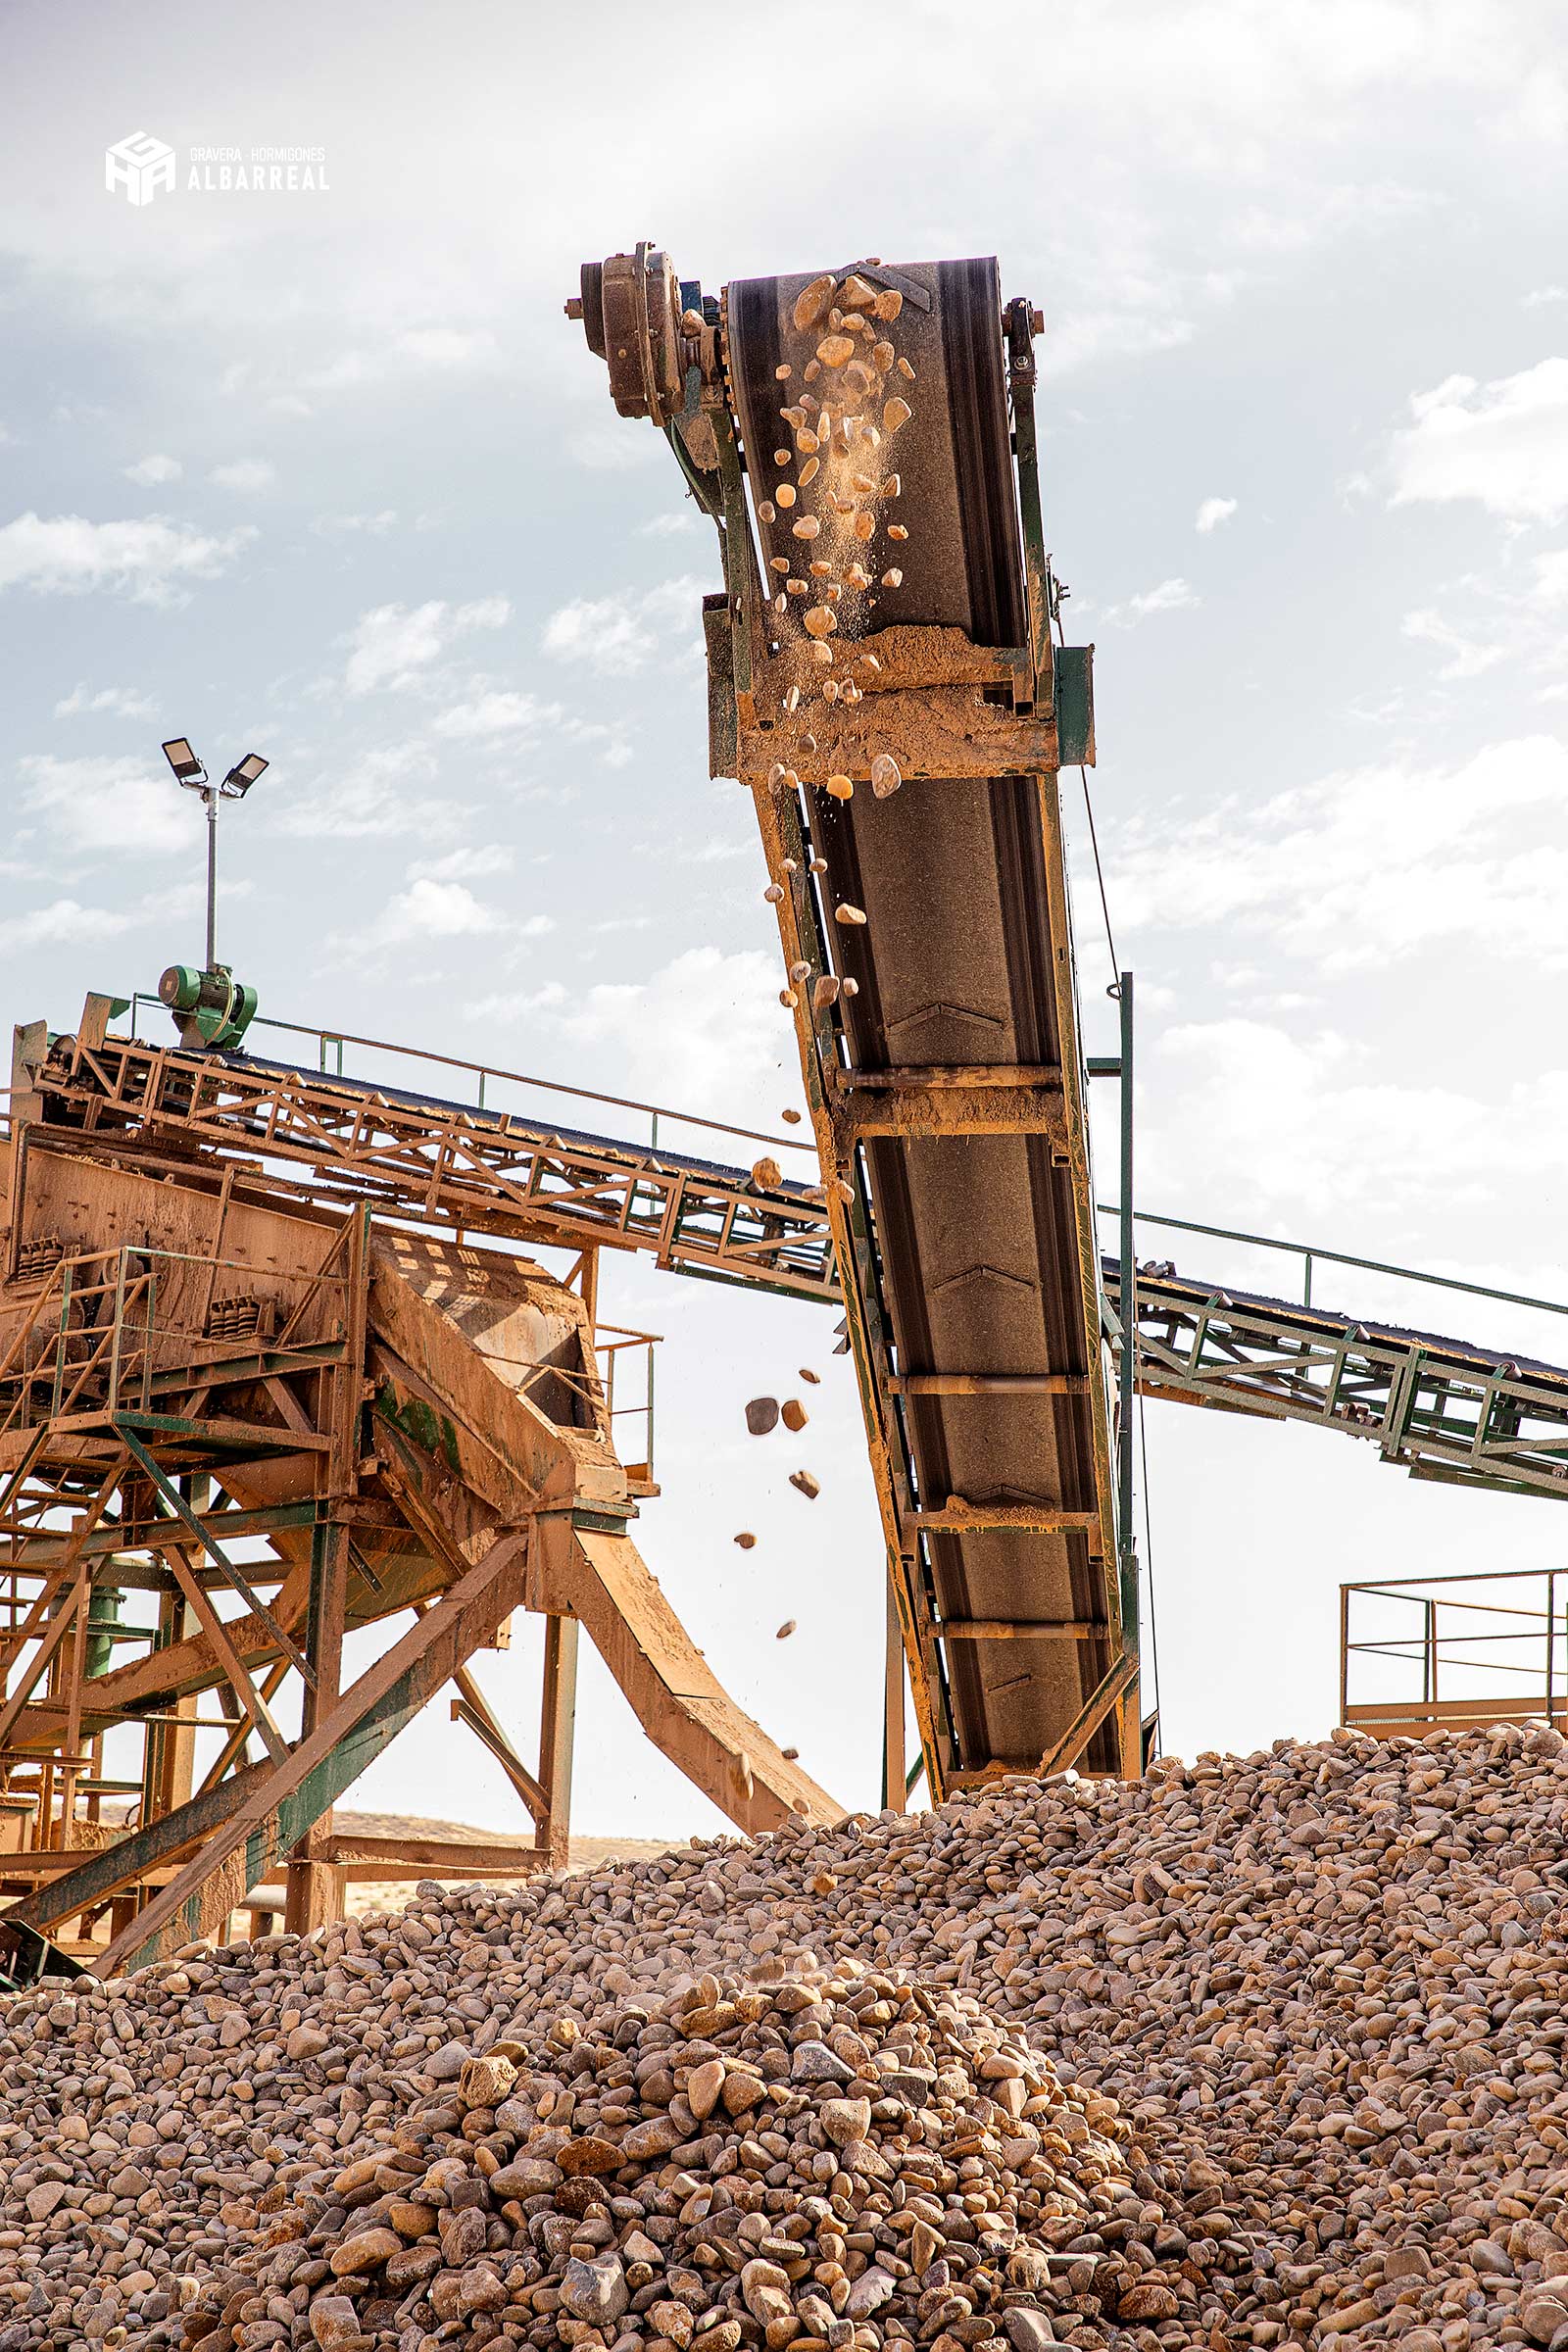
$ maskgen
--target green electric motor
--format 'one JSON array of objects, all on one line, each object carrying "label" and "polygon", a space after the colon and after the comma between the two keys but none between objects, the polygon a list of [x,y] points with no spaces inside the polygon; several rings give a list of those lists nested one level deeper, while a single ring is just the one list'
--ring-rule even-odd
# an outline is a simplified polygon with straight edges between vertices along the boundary
[{"label": "green electric motor", "polygon": [[219,963],[205,969],[176,964],[165,970],[159,982],[159,997],[173,1016],[182,1048],[237,1051],[258,1007],[257,990],[234,980],[229,968]]}]

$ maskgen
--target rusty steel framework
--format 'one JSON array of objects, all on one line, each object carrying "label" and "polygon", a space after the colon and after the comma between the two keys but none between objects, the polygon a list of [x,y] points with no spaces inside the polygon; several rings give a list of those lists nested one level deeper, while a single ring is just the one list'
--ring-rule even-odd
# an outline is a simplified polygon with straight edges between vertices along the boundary
[{"label": "rusty steel framework", "polygon": [[[18,1028],[4,1166],[9,1214],[0,1270],[0,1979],[36,1963],[44,1932],[109,1974],[279,1906],[298,1929],[334,1914],[347,1877],[513,1874],[565,1859],[579,1635],[585,1629],[655,1742],[745,1831],[840,1809],[722,1690],[641,1561],[629,1529],[655,1479],[650,1337],[600,1323],[600,1252],[640,1250],[673,1272],[844,1307],[888,1556],[884,1801],[901,1805],[922,1767],[933,1797],[1012,1770],[1136,1772],[1151,1733],[1139,1705],[1139,1576],[1131,1524],[1132,1391],[1367,1437],[1414,1473],[1534,1493],[1568,1493],[1568,1372],[1132,1263],[1130,978],[1124,974],[1120,1064],[1085,1063],[1056,779],[1061,765],[1094,760],[1090,651],[1058,644],[1060,594],[1045,551],[1034,424],[1036,313],[1001,300],[994,263],[854,267],[845,281],[896,318],[918,396],[900,432],[902,602],[853,640],[848,689],[800,717],[800,652],[766,576],[802,560],[759,483],[807,279],[753,279],[707,297],[648,247],[584,270],[580,315],[622,413],[658,422],[721,542],[726,592],[706,602],[711,767],[750,788],[767,863],[812,1126],[813,1182],[787,1182],[769,1152],[748,1171],[660,1145],[613,1139],[486,1100],[482,1066],[426,1056],[478,1082],[473,1102],[343,1070],[343,1038],[317,1032],[319,1068],[112,1033],[126,1001],[90,996],[74,1033]],[[501,1764],[533,1836],[460,1848],[339,1834],[332,1807],[368,1764],[450,1682],[454,1716]],[[525,1760],[473,1672],[518,1608],[544,1618],[540,1750]],[[1088,1148],[1087,1080],[1116,1067],[1124,1081],[1122,1250],[1101,1259]],[[385,1646],[350,1679],[345,1638],[377,1626]],[[524,1247],[575,1253],[564,1278],[519,1254]],[[646,1403],[615,1369],[648,1354]],[[906,1764],[906,1666],[921,1751]],[[894,765],[897,797],[867,792],[879,760]],[[643,1415],[637,1459],[616,1424]]]},{"label": "rusty steel framework", "polygon": [[[10,1215],[0,1275],[0,1969],[42,1931],[109,1974],[279,1905],[296,1928],[336,1915],[348,1877],[513,1876],[565,1860],[579,1631],[586,1629],[653,1739],[744,1830],[840,1810],[724,1693],[643,1565],[629,1533],[638,1497],[655,1493],[651,1410],[614,1370],[652,1349],[652,1337],[597,1322],[600,1198],[579,1200],[580,1245],[567,1282],[518,1254],[515,1196],[480,1202],[460,1190],[439,1233],[364,1196],[365,1167],[293,1177],[286,1148],[256,1160],[248,1091],[220,1151],[202,1109],[218,1064],[185,1055],[187,1127],[161,1097],[155,1122],[75,1116],[71,1089],[103,1047],[109,1000],[96,999],[47,1068],[22,1031],[6,1157]],[[497,1759],[531,1821],[532,1837],[463,1846],[337,1835],[331,1807],[368,1763],[450,1682],[454,1714]],[[545,1618],[539,1754],[525,1760],[474,1677],[475,1653],[502,1642],[515,1608]],[[352,1681],[342,1669],[345,1637],[383,1624],[389,1644]],[[371,1146],[406,1168],[410,1130],[375,1126]],[[629,1246],[658,1247],[658,1224],[636,1219]],[[555,1209],[539,1213],[538,1239],[563,1238]],[[432,1104],[428,1124],[447,1142],[454,1123]],[[613,1441],[628,1418],[643,1459]]]},{"label": "rusty steel framework", "polygon": [[[637,1497],[655,1493],[651,1409],[613,1369],[653,1344],[597,1318],[599,1250],[640,1249],[678,1270],[834,1303],[840,1296],[827,1205],[815,1188],[760,1186],[741,1170],[682,1159],[683,1199],[725,1203],[726,1256],[671,1253],[668,1215],[625,1213],[627,1172],[651,1189],[673,1174],[667,1156],[589,1135],[552,1138],[584,1177],[532,1212],[441,1160],[455,1106],[429,1101],[422,1148],[410,1094],[395,1131],[380,1124],[385,1092],[364,1080],[147,1047],[106,1035],[110,999],[90,998],[74,1035],[19,1034],[0,1332],[0,1888],[14,1899],[6,1934],[76,1924],[69,1940],[101,1967],[282,1902],[295,1923],[332,1911],[347,1880],[451,1868],[507,1876],[562,1857],[566,1834],[578,1628],[585,1623],[660,1743],[746,1826],[831,1807],[726,1700],[647,1579],[626,1533]],[[1416,1473],[1544,1494],[1568,1492],[1568,1373],[1418,1332],[1195,1281],[1146,1262],[1137,1288],[1138,1387],[1147,1395],[1357,1435]],[[372,1757],[449,1681],[454,1714],[496,1757],[533,1824],[531,1838],[453,1848],[335,1833],[329,1807]],[[546,1617],[541,1751],[526,1762],[482,1693],[472,1661],[518,1604]],[[1042,1629],[1014,1608],[969,1608],[934,1620],[940,1642],[1005,1660]],[[896,1371],[890,1397],[1054,1394],[1059,1374]],[[339,1689],[343,1635],[413,1610],[416,1623],[372,1673]],[[354,1100],[368,1103],[354,1149],[304,1160],[304,1135],[342,1135]],[[896,1623],[884,1702],[897,1757],[904,1692],[902,1627]],[[566,1283],[515,1256],[519,1239],[575,1251]],[[1118,1261],[1103,1260],[1103,1315],[1119,1345]],[[967,1534],[976,1523],[952,1509],[927,1513],[926,1528]],[[1096,1621],[1063,1620],[1049,1638],[1079,1642]],[[259,1133],[258,1089],[287,1112]],[[1000,1505],[998,1525],[1028,1523],[1031,1507]],[[529,1322],[499,1353],[490,1330]],[[130,1731],[133,1765],[105,1760]],[[529,1458],[555,1480],[546,1508]],[[611,1442],[629,1415],[636,1446]],[[199,1734],[217,1750],[197,1774]]]}]

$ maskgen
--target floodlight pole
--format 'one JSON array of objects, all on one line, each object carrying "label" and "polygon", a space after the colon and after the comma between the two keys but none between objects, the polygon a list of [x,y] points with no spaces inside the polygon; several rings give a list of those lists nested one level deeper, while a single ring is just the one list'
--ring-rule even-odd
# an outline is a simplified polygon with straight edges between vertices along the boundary
[{"label": "floodlight pole", "polygon": [[210,784],[202,788],[207,819],[206,966],[211,970],[216,964],[216,892],[218,808],[220,795],[217,787]]}]

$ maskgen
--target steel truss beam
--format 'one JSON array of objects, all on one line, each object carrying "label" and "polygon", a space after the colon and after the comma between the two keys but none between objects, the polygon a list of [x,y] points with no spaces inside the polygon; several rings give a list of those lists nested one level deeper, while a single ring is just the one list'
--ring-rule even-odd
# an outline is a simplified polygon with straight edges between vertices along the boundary
[{"label": "steel truss beam", "polygon": [[799,1185],[759,1186],[742,1170],[718,1167],[469,1106],[421,1101],[295,1068],[180,1052],[114,1038],[94,1046],[80,1038],[64,1042],[42,1084],[46,1136],[73,1137],[99,1157],[170,1150],[211,1157],[235,1151],[311,1168],[314,1198],[361,1200],[396,1216],[504,1234],[559,1246],[651,1249],[662,1263],[822,1298],[834,1296],[831,1249],[819,1190]]},{"label": "steel truss beam", "polygon": [[[1303,1421],[1373,1442],[1383,1459],[1406,1467],[1413,1476],[1568,1498],[1568,1370],[1517,1360],[1431,1335],[1351,1321],[1340,1315],[1140,1269],[1137,1303],[1139,1386],[1149,1396],[1269,1418]],[[1112,1305],[1118,1300],[1116,1264],[1106,1260],[1105,1285]]]}]

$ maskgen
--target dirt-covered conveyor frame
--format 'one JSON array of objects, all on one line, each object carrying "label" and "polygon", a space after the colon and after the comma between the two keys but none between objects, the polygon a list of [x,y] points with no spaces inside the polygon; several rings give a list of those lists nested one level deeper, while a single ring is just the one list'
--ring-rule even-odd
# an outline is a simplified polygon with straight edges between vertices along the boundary
[{"label": "dirt-covered conveyor frame", "polygon": [[[752,789],[772,880],[809,1096],[928,1779],[935,1793],[1004,1769],[1139,1770],[1136,1598],[1118,1580],[1105,1347],[1056,774],[1063,759],[1093,759],[1087,650],[1052,651],[1054,587],[1044,546],[1034,442],[1035,313],[1003,297],[994,260],[847,270],[733,283],[713,299],[645,247],[584,270],[579,313],[622,412],[660,423],[722,540],[726,594],[707,601],[712,768]],[[1003,1621],[1017,1630],[1005,1645],[943,1630]]]}]

